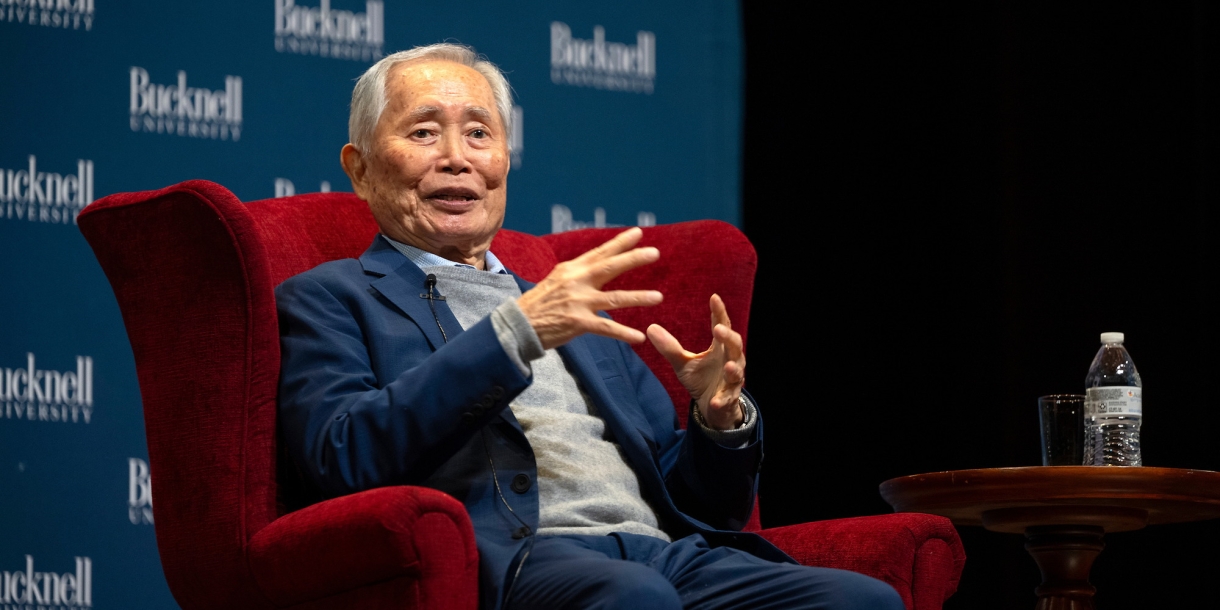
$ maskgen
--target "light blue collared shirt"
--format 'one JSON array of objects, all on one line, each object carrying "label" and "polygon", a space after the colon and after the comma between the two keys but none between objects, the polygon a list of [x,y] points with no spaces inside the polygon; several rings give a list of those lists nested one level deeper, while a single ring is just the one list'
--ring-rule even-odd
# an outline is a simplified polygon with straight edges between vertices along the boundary
[{"label": "light blue collared shirt", "polygon": [[[380,236],[420,268],[431,266],[456,266],[477,269],[473,266],[449,260],[435,254],[394,240],[383,234]],[[490,250],[485,253],[485,263],[486,271],[491,273],[508,274],[507,269]]]}]

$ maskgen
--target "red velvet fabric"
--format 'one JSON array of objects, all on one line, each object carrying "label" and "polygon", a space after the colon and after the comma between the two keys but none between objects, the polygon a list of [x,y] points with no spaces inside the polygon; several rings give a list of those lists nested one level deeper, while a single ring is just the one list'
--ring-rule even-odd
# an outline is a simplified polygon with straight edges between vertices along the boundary
[{"label": "red velvet fabric", "polygon": [[330,598],[332,607],[361,607],[336,598],[352,590],[405,577],[416,582],[409,598],[401,599],[405,607],[426,609],[451,605],[473,608],[477,603],[477,588],[469,585],[477,581],[478,557],[473,529],[461,503],[440,491],[416,487],[388,487],[322,502],[279,518],[254,536],[249,548],[249,562],[255,578],[269,598],[282,607]]},{"label": "red velvet fabric", "polygon": [[938,610],[944,601],[956,590],[966,556],[955,529],[948,520],[937,516],[913,513],[897,514],[821,521],[764,530],[760,534],[804,565],[840,568],[867,574],[891,584],[899,592],[908,608],[914,610]]},{"label": "red velvet fabric", "polygon": [[[155,520],[160,557],[171,590],[182,608],[391,608],[470,609],[476,607],[477,560],[472,527],[459,502],[433,490],[408,487],[383,488],[323,502],[289,514],[276,501],[282,485],[276,466],[276,394],[280,361],[273,287],[285,278],[332,259],[359,256],[377,231],[366,205],[349,193],[309,194],[243,204],[221,186],[196,179],[157,191],[114,194],[90,204],[77,221],[114,288],[134,353],[143,402],[152,476],[156,483]],[[724,297],[735,327],[745,335],[756,258],[742,233],[724,223],[704,221],[648,228],[643,243],[661,248],[662,261],[622,276],[607,288],[654,287],[665,291],[666,302],[654,308],[616,311],[616,319],[639,328],[659,321],[692,350],[711,341],[706,299],[714,291]],[[927,516],[891,515],[767,530],[763,534],[802,561],[866,572],[895,584],[913,609],[934,610],[955,589],[963,561],[960,542],[943,519]],[[617,233],[606,228],[539,237],[501,230],[492,247],[508,266],[532,282],[541,279],[560,260],[570,259]],[[684,416],[687,399],[667,363],[647,343],[636,348],[675,398],[675,408]]]}]

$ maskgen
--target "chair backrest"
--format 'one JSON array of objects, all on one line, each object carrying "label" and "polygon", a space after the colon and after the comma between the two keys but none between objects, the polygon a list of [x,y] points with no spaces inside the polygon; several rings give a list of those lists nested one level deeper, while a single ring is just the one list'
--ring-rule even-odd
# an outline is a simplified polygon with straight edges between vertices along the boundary
[{"label": "chair backrest", "polygon": [[[365,203],[348,193],[321,193],[243,203],[222,186],[196,179],[156,191],[115,194],[93,202],[77,220],[113,287],[132,346],[142,396],[152,478],[156,481],[155,519],[158,545],[166,578],[178,599],[207,600],[208,608],[248,604],[261,596],[246,567],[245,546],[253,535],[280,515],[276,461],[276,401],[280,361],[274,287],[286,278],[333,259],[360,256],[378,230]],[[650,311],[620,309],[615,318],[640,328],[654,321],[666,326],[690,349],[701,349],[710,339],[706,299],[712,290],[724,296],[737,329],[745,334],[756,257],[745,236],[726,223],[697,222],[646,229],[645,242],[662,248],[663,261],[620,277],[610,287],[654,287],[666,292],[666,302]],[[540,238],[506,230],[499,233],[491,247],[508,267],[530,281],[539,281],[560,260],[568,259],[609,238],[616,230],[587,230]],[[683,417],[687,401],[670,368],[650,346],[636,348],[665,383]]]}]

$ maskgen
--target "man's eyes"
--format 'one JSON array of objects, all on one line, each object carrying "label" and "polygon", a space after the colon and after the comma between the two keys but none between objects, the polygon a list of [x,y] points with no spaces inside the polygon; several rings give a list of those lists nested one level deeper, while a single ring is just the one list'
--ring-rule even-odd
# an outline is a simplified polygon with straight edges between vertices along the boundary
[{"label": "man's eyes", "polygon": [[[432,129],[420,128],[410,132],[410,137],[421,139],[427,139],[437,135]],[[489,137],[488,133],[485,129],[477,128],[469,132],[468,136],[477,139],[484,139]]]}]

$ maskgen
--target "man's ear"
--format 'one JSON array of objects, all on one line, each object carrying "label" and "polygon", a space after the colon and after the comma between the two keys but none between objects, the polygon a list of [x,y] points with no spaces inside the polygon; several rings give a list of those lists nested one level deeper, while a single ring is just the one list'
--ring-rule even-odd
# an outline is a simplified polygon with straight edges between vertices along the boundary
[{"label": "man's ear", "polygon": [[363,153],[349,142],[342,147],[340,157],[340,163],[352,184],[353,190],[360,199],[367,201],[365,176],[366,178],[367,167]]}]

